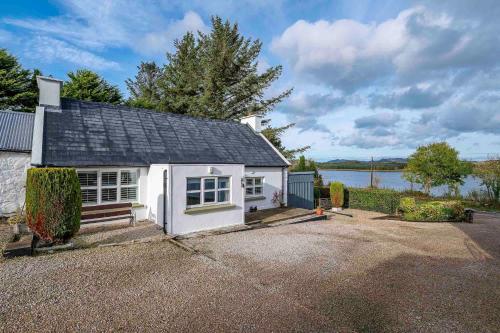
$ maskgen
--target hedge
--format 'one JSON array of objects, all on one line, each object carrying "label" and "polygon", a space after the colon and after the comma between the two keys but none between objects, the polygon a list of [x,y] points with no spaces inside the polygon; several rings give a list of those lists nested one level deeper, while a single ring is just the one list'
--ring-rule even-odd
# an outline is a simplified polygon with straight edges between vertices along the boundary
[{"label": "hedge", "polygon": [[44,240],[51,241],[66,240],[70,238],[78,231],[80,226],[81,208],[82,202],[79,181],[76,170],[68,168],[30,168],[27,174],[26,197],[26,217],[28,225],[35,235]]},{"label": "hedge", "polygon": [[348,206],[351,208],[374,211],[390,214],[396,213],[401,197],[401,193],[397,191],[388,189],[356,188],[348,188]]},{"label": "hedge", "polygon": [[464,205],[462,202],[454,200],[446,201],[433,201],[417,204],[413,198],[406,197],[401,199],[399,210],[402,214],[403,219],[407,221],[423,221],[427,222],[450,221],[465,221],[465,210]]}]

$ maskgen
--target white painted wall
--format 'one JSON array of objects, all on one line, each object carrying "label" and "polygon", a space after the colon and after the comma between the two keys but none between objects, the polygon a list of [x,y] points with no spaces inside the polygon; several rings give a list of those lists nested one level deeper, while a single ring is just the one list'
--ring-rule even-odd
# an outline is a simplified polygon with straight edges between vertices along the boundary
[{"label": "white painted wall", "polygon": [[[173,234],[181,234],[235,225],[244,224],[244,197],[242,184],[242,179],[244,176],[244,165],[177,165],[171,165],[171,176],[169,179],[171,182],[171,206],[169,209],[169,213],[171,223],[169,231]],[[231,177],[231,202],[235,207],[228,209],[205,212],[201,212],[196,214],[186,214],[186,189],[187,185],[186,180],[189,177],[206,177],[209,176],[227,176]],[[209,174],[209,167],[213,167],[213,173]]]},{"label": "white painted wall", "polygon": [[9,152],[0,152],[0,216],[10,215],[16,212],[17,209],[23,206],[25,199],[26,173],[30,165],[31,157],[29,153]]},{"label": "white painted wall", "polygon": [[245,200],[245,211],[248,212],[251,206],[257,206],[258,210],[267,209],[277,207],[272,203],[273,193],[277,191],[284,191],[284,196],[286,199],[286,188],[283,190],[283,180],[286,179],[286,175],[283,174],[283,168],[279,167],[245,167],[245,177],[264,177],[263,182],[263,195],[266,199],[258,200]]}]

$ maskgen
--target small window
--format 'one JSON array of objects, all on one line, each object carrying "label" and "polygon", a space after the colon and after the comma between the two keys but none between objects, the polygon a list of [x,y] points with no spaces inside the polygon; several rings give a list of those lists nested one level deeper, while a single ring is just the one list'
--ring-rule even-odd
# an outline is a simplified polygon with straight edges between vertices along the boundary
[{"label": "small window", "polygon": [[80,170],[78,174],[80,184],[82,193],[82,201],[83,205],[89,205],[106,204],[120,202],[134,202],[138,200],[138,174],[137,170],[120,170],[113,171],[109,170],[97,171],[92,171]]},{"label": "small window", "polygon": [[198,178],[187,178],[186,195],[186,202],[188,207],[207,205],[211,205],[221,203],[226,203],[230,201],[230,177],[200,177]]},{"label": "small window", "polygon": [[101,177],[101,185],[104,186],[116,186],[117,184],[117,172],[102,172]]},{"label": "small window", "polygon": [[246,187],[245,192],[247,197],[257,196],[261,196],[263,193],[263,177],[247,177],[245,183],[246,183]]},{"label": "small window", "polygon": [[93,205],[98,204],[98,171],[87,171],[85,172],[79,172],[78,174],[82,195],[82,205]]},{"label": "small window", "polygon": [[137,187],[122,187],[120,193],[120,201],[125,202],[132,202],[137,201]]},{"label": "small window", "polygon": [[82,204],[87,205],[97,204],[97,189],[83,189],[81,190],[82,194]]},{"label": "small window", "polygon": [[93,171],[89,172],[79,172],[78,175],[81,187],[97,187],[97,182],[98,172],[96,171]]}]

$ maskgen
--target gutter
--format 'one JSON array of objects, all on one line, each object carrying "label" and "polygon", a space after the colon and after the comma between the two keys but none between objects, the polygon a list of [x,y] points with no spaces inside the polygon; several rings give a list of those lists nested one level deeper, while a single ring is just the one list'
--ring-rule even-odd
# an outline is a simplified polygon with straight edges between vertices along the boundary
[{"label": "gutter", "polygon": [[168,207],[167,200],[167,193],[168,185],[167,187],[168,175],[168,169],[165,169],[163,172],[163,193],[164,197],[163,202],[163,231],[166,236],[167,232],[166,225],[167,217],[167,211]]}]

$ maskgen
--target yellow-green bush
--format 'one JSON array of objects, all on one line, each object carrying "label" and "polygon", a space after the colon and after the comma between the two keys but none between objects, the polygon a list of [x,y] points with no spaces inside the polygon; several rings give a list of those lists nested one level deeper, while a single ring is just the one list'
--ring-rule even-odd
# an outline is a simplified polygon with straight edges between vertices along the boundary
[{"label": "yellow-green bush", "polygon": [[343,183],[339,182],[331,182],[330,185],[330,196],[333,207],[341,208],[344,204],[344,187]]},{"label": "yellow-green bush", "polygon": [[65,240],[70,238],[78,231],[80,226],[81,208],[82,202],[79,181],[76,171],[70,168],[33,168],[28,170],[26,190],[26,217],[27,223],[30,228],[40,239],[52,241],[57,240]]},{"label": "yellow-green bush", "polygon": [[428,222],[451,221],[464,221],[465,218],[464,207],[463,203],[459,201],[434,201],[426,202],[412,206],[408,199],[413,199],[411,198],[402,198],[399,210],[402,212],[403,219],[409,221],[424,221]]}]

